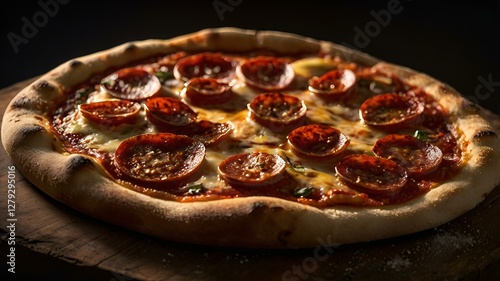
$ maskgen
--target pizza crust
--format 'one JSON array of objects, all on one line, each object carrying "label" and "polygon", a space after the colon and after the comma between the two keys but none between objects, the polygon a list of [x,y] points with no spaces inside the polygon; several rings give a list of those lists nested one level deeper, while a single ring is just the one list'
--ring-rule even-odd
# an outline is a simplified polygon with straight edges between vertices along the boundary
[{"label": "pizza crust", "polygon": [[[262,248],[299,248],[372,241],[416,232],[438,226],[459,216],[476,206],[500,181],[497,168],[500,163],[500,143],[497,130],[487,120],[484,109],[477,106],[473,107],[451,87],[426,75],[407,68],[382,62],[366,54],[331,43],[280,32],[244,30],[232,28],[209,29],[168,40],[151,40],[129,43],[107,50],[72,60],[45,74],[19,93],[10,103],[4,117],[1,131],[3,145],[20,171],[36,186],[55,199],[81,212],[116,225],[139,232],[174,241],[211,245]],[[267,48],[285,54],[298,51],[322,51],[364,64],[373,65],[381,70],[395,73],[409,83],[420,86],[443,103],[455,118],[456,130],[462,132],[463,151],[467,161],[458,175],[424,195],[402,204],[382,207],[338,207],[321,210],[313,207],[270,197],[252,197],[202,202],[182,203],[155,198],[133,191],[110,180],[101,165],[90,157],[65,153],[59,140],[51,132],[47,115],[64,98],[63,92],[89,78],[94,74],[154,55],[182,50],[197,51],[232,51],[245,52],[256,48]]]}]

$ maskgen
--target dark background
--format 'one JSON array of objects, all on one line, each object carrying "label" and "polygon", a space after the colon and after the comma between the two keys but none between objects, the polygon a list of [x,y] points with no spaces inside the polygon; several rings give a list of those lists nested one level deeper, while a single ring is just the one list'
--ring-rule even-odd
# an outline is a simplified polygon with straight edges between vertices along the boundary
[{"label": "dark background", "polygon": [[[40,75],[70,59],[106,49],[130,41],[154,38],[165,39],[211,27],[229,26],[252,29],[284,31],[355,47],[378,58],[424,72],[452,86],[484,107],[500,113],[500,1],[450,1],[430,2],[414,0],[358,1],[339,0],[322,2],[315,0],[300,1],[222,0],[192,1],[107,1],[95,2],[71,0],[64,4],[51,0],[13,1],[5,2],[0,12],[1,30],[1,63],[0,88]],[[24,258],[19,258],[19,268],[31,268],[35,276],[42,276],[42,272],[71,270],[65,262],[48,259],[41,254],[31,253],[18,247]],[[398,3],[398,14],[392,13],[378,30],[372,29],[361,43],[357,29],[366,33],[366,26],[374,26],[377,14],[382,15],[388,8],[388,3]],[[9,39],[9,35],[23,37],[25,41],[16,47]],[[39,3],[52,3],[49,15]],[[26,21],[36,26],[23,36],[23,28],[26,33]],[[104,274],[104,279],[109,280],[113,275]]]},{"label": "dark background", "polygon": [[[429,74],[449,84],[468,97],[477,97],[474,101],[499,113],[500,93],[500,1],[437,1],[431,2],[412,0],[354,1],[342,0],[323,2],[315,0],[301,1],[212,0],[200,1],[103,1],[94,3],[74,0],[59,0],[62,4],[52,0],[12,1],[9,8],[3,7],[1,12],[2,30],[2,71],[0,88],[43,73],[70,59],[112,47],[128,41],[155,38],[168,38],[210,27],[231,26],[252,29],[264,29],[284,31],[355,47],[380,59],[410,67]],[[398,3],[398,14],[393,14],[377,29],[373,26],[377,18],[372,14],[388,9],[388,3]],[[41,7],[40,3],[57,3],[57,10],[50,15]],[[17,52],[7,34],[22,36],[26,41],[17,44]],[[26,23],[23,18],[35,25],[35,32],[28,34],[30,38],[23,36]],[[362,42],[358,30],[362,30],[367,37]],[[489,86],[483,85],[485,81],[490,81]],[[366,33],[366,26],[373,28]],[[41,11],[47,17],[39,16]],[[214,5],[219,7],[219,13]]]}]

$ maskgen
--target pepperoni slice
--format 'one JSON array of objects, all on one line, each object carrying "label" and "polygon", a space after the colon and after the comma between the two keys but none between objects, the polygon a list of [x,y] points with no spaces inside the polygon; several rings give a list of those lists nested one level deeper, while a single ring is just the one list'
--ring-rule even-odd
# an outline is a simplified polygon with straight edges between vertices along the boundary
[{"label": "pepperoni slice", "polygon": [[192,110],[189,106],[178,99],[167,97],[155,97],[147,100],[145,104],[146,108],[146,116],[153,124],[165,130],[173,132],[178,132],[186,126],[194,122],[197,118],[197,113]]},{"label": "pepperoni slice", "polygon": [[196,77],[215,78],[222,81],[229,82],[231,81],[234,75],[235,63],[219,54],[215,53],[209,53],[208,52],[194,55],[183,58],[178,61],[174,68],[174,76],[178,79],[186,82],[192,78]]},{"label": "pepperoni slice", "polygon": [[224,103],[231,99],[232,95],[231,88],[230,84],[222,82],[214,78],[197,77],[189,80],[185,85],[183,92],[189,102],[196,105],[211,105]]},{"label": "pepperoni slice", "polygon": [[387,158],[395,162],[399,165],[407,169],[409,176],[419,177],[433,172],[439,165],[443,158],[443,153],[438,147],[428,142],[422,141],[410,135],[404,135],[392,134],[378,140],[372,149],[375,154],[381,157]]},{"label": "pepperoni slice", "polygon": [[354,186],[367,193],[380,194],[390,194],[398,191],[407,183],[407,173],[406,169],[402,167],[395,162],[385,158],[360,154],[353,154],[343,158],[339,164],[335,168],[337,173],[343,181]]},{"label": "pepperoni slice", "polygon": [[327,125],[319,124],[313,124],[309,125],[303,126],[292,131],[288,136],[288,140],[294,153],[299,156],[312,157],[324,157],[337,155],[345,150],[350,143],[350,139],[335,128]]},{"label": "pepperoni slice", "polygon": [[273,57],[257,57],[255,58],[246,60],[244,63],[239,65],[236,70],[237,75],[247,84],[261,90],[268,91],[274,91],[284,89],[293,81],[295,74],[292,66],[285,61],[285,60]]},{"label": "pepperoni slice", "polygon": [[79,110],[82,115],[89,120],[96,123],[108,126],[117,126],[126,123],[134,123],[141,109],[141,105],[136,102],[124,100],[109,100],[105,101],[83,104],[78,105]]},{"label": "pepperoni slice", "polygon": [[326,99],[339,97],[352,91],[356,82],[356,76],[352,70],[346,69],[336,69],[328,72],[319,77],[313,77],[309,82],[309,91],[321,97]]},{"label": "pepperoni slice", "polygon": [[101,86],[111,95],[117,98],[129,100],[135,100],[135,101],[147,99],[157,94],[161,88],[161,84],[158,78],[144,70],[137,68],[125,68],[115,72],[101,80]]},{"label": "pepperoni slice", "polygon": [[234,126],[230,123],[215,123],[207,120],[203,120],[194,125],[192,131],[188,134],[193,138],[201,142],[207,146],[214,145],[221,142],[225,139],[230,136],[234,129]]},{"label": "pepperoni slice", "polygon": [[161,184],[165,183],[178,184],[191,180],[190,176],[193,176],[200,167],[204,160],[205,156],[205,146],[201,143],[189,137],[166,133],[158,134],[146,134],[134,136],[123,141],[118,147],[115,153],[114,163],[121,173],[140,184]]},{"label": "pepperoni slice", "polygon": [[270,185],[279,181],[284,174],[286,163],[280,156],[263,152],[254,152],[252,153],[246,153],[230,156],[221,162],[218,168],[221,175],[230,185],[241,187],[254,187]]},{"label": "pepperoni slice", "polygon": [[368,125],[375,126],[387,130],[393,130],[407,126],[419,116],[424,111],[424,105],[415,98],[406,95],[394,93],[389,93],[372,97],[366,100],[361,106],[359,111],[361,120]]},{"label": "pepperoni slice", "polygon": [[270,93],[264,93],[259,95],[247,106],[250,114],[250,118],[263,126],[267,127],[275,132],[282,132],[292,129],[304,121],[307,110],[305,103],[300,99],[296,97],[275,92]]}]

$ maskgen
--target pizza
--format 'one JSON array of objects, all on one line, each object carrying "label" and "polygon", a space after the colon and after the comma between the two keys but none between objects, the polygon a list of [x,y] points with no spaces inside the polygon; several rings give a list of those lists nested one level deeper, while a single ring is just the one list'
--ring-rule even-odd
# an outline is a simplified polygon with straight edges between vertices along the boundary
[{"label": "pizza", "polygon": [[149,40],[126,43],[111,49],[73,59],[46,73],[16,95],[7,108],[2,125],[2,142],[15,164],[31,183],[56,200],[85,214],[124,228],[168,240],[207,245],[258,248],[299,248],[364,242],[392,238],[433,228],[456,218],[478,205],[499,182],[500,142],[490,112],[465,99],[450,86],[418,71],[379,60],[369,55],[332,43],[283,32],[219,28],[208,29],[166,40]]}]

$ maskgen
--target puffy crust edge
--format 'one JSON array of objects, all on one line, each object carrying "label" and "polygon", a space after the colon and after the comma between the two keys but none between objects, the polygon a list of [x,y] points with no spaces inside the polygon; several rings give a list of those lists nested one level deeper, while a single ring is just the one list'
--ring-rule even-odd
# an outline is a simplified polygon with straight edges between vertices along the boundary
[{"label": "puffy crust edge", "polygon": [[[297,248],[360,242],[392,237],[415,232],[434,227],[455,218],[476,206],[500,181],[496,168],[500,163],[500,143],[497,130],[488,123],[481,108],[468,109],[464,106],[465,100],[451,87],[428,76],[410,69],[382,62],[366,54],[331,43],[280,32],[245,30],[231,28],[204,30],[167,40],[150,40],[127,43],[114,48],[75,59],[63,64],[44,75],[19,93],[9,104],[2,123],[2,143],[21,172],[35,185],[55,199],[82,212],[100,219],[132,230],[175,241],[213,245],[261,248]],[[370,65],[385,71],[393,71],[408,82],[422,87],[441,101],[446,101],[450,111],[456,118],[457,129],[463,132],[464,147],[468,158],[460,174],[425,195],[404,204],[379,208],[338,207],[322,210],[295,203],[267,197],[254,197],[205,202],[181,203],[153,198],[130,190],[105,177],[102,167],[88,156],[66,154],[61,149],[61,145],[50,130],[46,114],[62,99],[65,90],[86,80],[94,73],[99,72],[150,56],[179,50],[202,51],[246,51],[257,47],[268,48],[285,53],[298,49],[306,51],[321,51]]]}]

